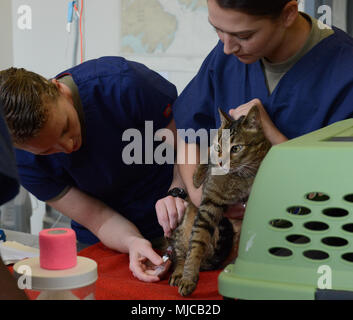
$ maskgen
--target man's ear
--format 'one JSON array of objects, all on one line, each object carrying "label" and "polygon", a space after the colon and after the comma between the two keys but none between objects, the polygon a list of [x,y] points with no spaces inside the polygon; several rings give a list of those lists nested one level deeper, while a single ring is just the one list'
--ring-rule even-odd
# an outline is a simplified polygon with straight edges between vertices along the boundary
[{"label": "man's ear", "polygon": [[298,2],[295,0],[291,0],[293,1],[289,1],[285,6],[282,11],[280,19],[281,19],[283,25],[287,28],[291,26],[295,21],[297,18],[299,14],[298,7]]},{"label": "man's ear", "polygon": [[62,83],[57,80],[57,79],[54,78],[50,80],[53,84],[55,84],[59,91],[60,92],[62,92],[63,87]]}]

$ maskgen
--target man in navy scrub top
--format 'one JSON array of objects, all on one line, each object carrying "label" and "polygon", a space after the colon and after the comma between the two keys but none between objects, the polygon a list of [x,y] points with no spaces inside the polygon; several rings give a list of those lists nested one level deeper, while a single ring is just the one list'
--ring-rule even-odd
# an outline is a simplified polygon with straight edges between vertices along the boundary
[{"label": "man in navy scrub top", "polygon": [[[170,188],[183,186],[181,181],[173,171],[173,163],[161,165],[144,158],[142,164],[126,164],[123,158],[123,150],[131,141],[123,141],[123,132],[134,127],[142,136],[142,141],[153,138],[156,131],[163,128],[171,129],[176,134],[171,107],[177,96],[175,86],[144,65],[117,57],[103,57],[91,60],[65,71],[50,80],[27,70],[11,68],[0,73],[0,96],[4,106],[6,120],[16,148],[16,158],[21,184],[38,198],[72,219],[72,226],[80,242],[90,244],[100,241],[107,246],[120,252],[130,253],[130,270],[139,279],[145,281],[159,281],[157,276],[145,273],[144,262],[146,258],[156,265],[162,264],[162,259],[152,248],[151,241],[163,236],[163,229],[159,222],[162,218],[171,224],[185,208],[184,200],[166,195]],[[145,137],[145,121],[153,121],[152,136]],[[157,201],[165,204],[157,218],[155,206]],[[142,155],[149,151],[142,142]],[[154,148],[163,142],[159,141],[148,147]]]},{"label": "man in navy scrub top", "polygon": [[[218,128],[220,124],[218,108],[222,109],[236,119],[246,114],[254,104],[258,104],[264,130],[270,141],[274,145],[310,132],[344,119],[351,118],[353,114],[353,39],[338,28],[327,26],[306,14],[298,11],[298,2],[291,0],[208,0],[209,23],[213,26],[220,40],[204,61],[198,73],[180,95],[173,107],[174,117],[178,129],[207,129]],[[198,206],[201,198],[201,188],[195,189],[192,182],[192,175],[195,169],[195,164],[180,165],[179,170],[192,201]],[[178,145],[178,156],[182,157],[186,151],[200,153],[198,141],[190,139],[186,141],[181,136]],[[244,211],[240,204],[228,211],[229,216],[241,217]]]}]

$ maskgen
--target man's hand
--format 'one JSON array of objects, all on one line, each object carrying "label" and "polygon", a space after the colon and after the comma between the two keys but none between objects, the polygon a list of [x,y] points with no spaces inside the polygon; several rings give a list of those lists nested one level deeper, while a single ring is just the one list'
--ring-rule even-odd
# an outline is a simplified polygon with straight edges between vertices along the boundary
[{"label": "man's hand", "polygon": [[187,206],[187,202],[179,197],[172,197],[170,195],[157,201],[155,207],[159,224],[161,225],[164,231],[164,237],[170,237],[173,231],[178,225],[181,222]]},{"label": "man's hand", "polygon": [[[163,260],[153,249],[151,244],[148,240],[141,238],[135,238],[130,241],[129,250],[129,256],[130,262],[129,267],[134,276],[140,280],[146,282],[156,282],[160,280],[155,271],[155,266],[163,265]],[[168,264],[168,269],[170,266]]]}]

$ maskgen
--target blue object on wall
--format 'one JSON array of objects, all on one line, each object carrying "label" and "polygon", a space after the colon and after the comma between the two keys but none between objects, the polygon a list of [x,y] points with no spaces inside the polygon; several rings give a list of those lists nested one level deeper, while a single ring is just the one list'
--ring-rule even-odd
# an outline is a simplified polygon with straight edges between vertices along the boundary
[{"label": "blue object on wall", "polygon": [[0,241],[4,241],[5,243],[6,239],[6,236],[4,230],[0,229]]}]

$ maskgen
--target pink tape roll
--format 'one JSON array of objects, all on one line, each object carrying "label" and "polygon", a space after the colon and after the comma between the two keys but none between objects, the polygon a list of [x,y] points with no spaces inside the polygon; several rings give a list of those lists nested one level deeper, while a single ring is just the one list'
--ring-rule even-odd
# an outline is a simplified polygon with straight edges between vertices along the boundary
[{"label": "pink tape roll", "polygon": [[44,269],[55,270],[59,270],[68,269],[76,266],[77,262],[76,235],[72,229],[66,228],[53,228],[51,229],[46,229],[42,230],[39,234],[40,260],[40,267]]}]

